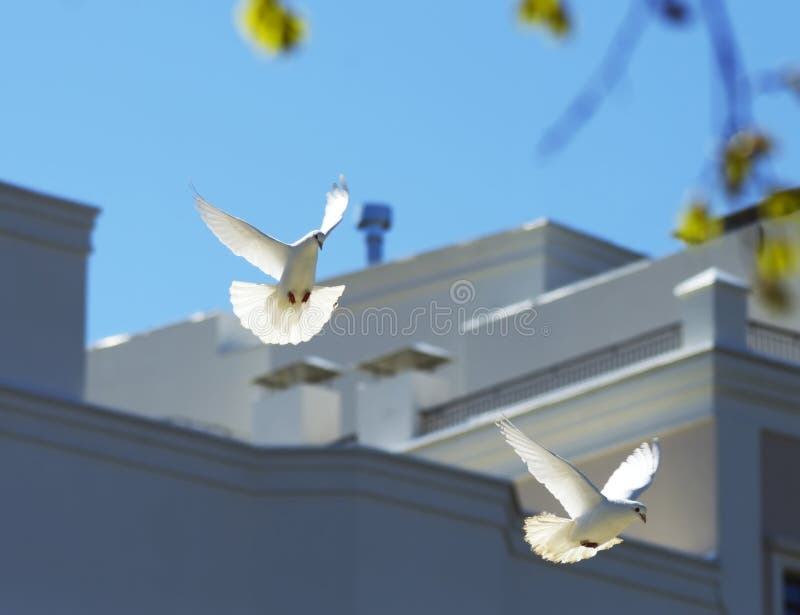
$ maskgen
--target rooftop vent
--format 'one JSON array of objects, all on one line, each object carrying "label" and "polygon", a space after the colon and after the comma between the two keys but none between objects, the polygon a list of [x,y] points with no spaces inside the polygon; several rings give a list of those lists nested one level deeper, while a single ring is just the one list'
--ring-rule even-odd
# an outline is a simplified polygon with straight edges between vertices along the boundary
[{"label": "rooftop vent", "polygon": [[366,231],[367,255],[368,265],[372,266],[380,263],[383,259],[383,239],[385,232],[391,228],[392,220],[392,210],[390,206],[383,204],[368,203],[363,205],[359,222],[358,228]]},{"label": "rooftop vent", "polygon": [[326,381],[339,375],[342,370],[339,365],[319,357],[313,356],[307,356],[297,362],[282,367],[255,379],[253,383],[274,389],[285,389],[297,384],[314,384]]},{"label": "rooftop vent", "polygon": [[406,370],[432,370],[441,365],[450,361],[450,355],[446,350],[424,343],[415,343],[408,346],[362,363],[357,367],[376,376],[391,376]]}]

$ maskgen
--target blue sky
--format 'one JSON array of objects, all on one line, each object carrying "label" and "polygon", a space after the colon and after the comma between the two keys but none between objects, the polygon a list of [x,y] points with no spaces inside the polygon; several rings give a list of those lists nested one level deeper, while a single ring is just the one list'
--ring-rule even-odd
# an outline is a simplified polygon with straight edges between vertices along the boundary
[{"label": "blue sky", "polygon": [[[396,222],[386,244],[390,259],[509,228],[545,216],[653,255],[661,255],[679,248],[669,235],[680,205],[712,147],[712,93],[707,37],[698,22],[683,30],[652,24],[625,78],[597,116],[564,152],[544,162],[535,155],[535,142],[592,71],[628,2],[572,1],[577,30],[564,44],[516,25],[513,3],[411,0],[402,3],[306,0],[292,4],[310,19],[312,37],[297,55],[265,62],[243,42],[233,24],[233,1],[111,2],[107,0],[42,0],[4,3],[0,11],[0,62],[4,83],[0,117],[0,179],[101,206],[90,267],[88,342],[114,333],[137,331],[179,320],[196,311],[228,307],[227,289],[231,280],[261,281],[260,273],[230,253],[209,234],[192,207],[190,181],[212,202],[288,242],[320,224],[325,192],[340,171],[348,176],[353,206],[372,199],[394,205]],[[729,5],[751,72],[800,62],[796,33],[800,4],[789,0],[758,3],[736,0]],[[800,182],[800,99],[784,94],[758,100],[756,113],[762,127],[783,137],[775,167],[786,179]],[[356,270],[364,265],[364,238],[353,228],[354,212],[327,243],[319,269],[322,276]]]}]

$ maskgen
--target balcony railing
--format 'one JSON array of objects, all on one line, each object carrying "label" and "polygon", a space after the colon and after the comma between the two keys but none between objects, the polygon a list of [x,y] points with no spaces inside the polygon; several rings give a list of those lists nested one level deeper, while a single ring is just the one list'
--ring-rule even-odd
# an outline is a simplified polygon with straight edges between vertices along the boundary
[{"label": "balcony railing", "polygon": [[419,425],[419,434],[425,434],[458,424],[472,417],[613,371],[680,347],[682,339],[680,324],[675,324],[599,350],[565,361],[437,406],[422,410]]},{"label": "balcony railing", "polygon": [[747,345],[753,351],[794,362],[800,362],[800,333],[766,324],[752,321],[748,323],[747,338]]}]

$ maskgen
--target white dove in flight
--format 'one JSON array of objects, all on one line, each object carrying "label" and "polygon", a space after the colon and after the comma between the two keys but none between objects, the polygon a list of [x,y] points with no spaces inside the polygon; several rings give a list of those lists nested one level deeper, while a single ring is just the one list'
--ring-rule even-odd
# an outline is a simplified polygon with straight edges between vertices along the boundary
[{"label": "white dove in flight", "polygon": [[308,340],[318,333],[328,321],[346,286],[325,287],[314,285],[318,253],[330,233],[341,221],[349,201],[349,193],[344,177],[340,175],[339,180],[326,195],[326,206],[321,228],[310,232],[292,244],[286,244],[263,233],[247,223],[216,208],[196,193],[194,198],[201,217],[217,238],[235,254],[242,257],[278,281],[277,285],[233,281],[230,288],[230,299],[235,313],[244,327],[250,330],[266,344],[297,344]]},{"label": "white dove in flight", "polygon": [[613,473],[600,492],[583,473],[567,461],[528,438],[505,417],[496,423],[508,443],[527,466],[531,474],[561,503],[570,518],[557,517],[549,512],[526,518],[524,526],[526,540],[535,552],[546,560],[558,563],[573,563],[591,557],[623,541],[617,535],[637,519],[646,522],[647,507],[636,499],[651,485],[659,464],[660,450],[658,440],[641,444]]}]

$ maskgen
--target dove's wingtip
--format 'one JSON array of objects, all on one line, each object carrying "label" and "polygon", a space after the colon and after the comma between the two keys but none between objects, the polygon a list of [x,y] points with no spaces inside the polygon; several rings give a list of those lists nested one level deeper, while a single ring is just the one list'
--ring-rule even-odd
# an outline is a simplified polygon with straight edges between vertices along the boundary
[{"label": "dove's wingtip", "polygon": [[192,193],[192,196],[195,202],[195,207],[200,209],[206,204],[204,199],[196,188],[192,181],[189,182],[189,187]]},{"label": "dove's wingtip", "polygon": [[507,424],[511,424],[510,420],[508,418],[505,414],[506,413],[500,413],[500,418],[495,421],[495,425],[500,428]]}]

